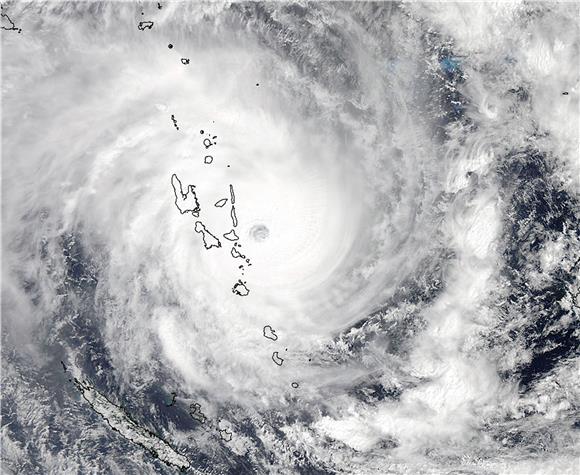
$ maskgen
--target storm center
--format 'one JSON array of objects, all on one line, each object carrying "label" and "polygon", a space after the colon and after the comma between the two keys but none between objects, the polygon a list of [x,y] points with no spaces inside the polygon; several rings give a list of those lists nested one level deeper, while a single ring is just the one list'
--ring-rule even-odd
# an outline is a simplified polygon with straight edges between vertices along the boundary
[{"label": "storm center", "polygon": [[261,224],[257,224],[252,227],[249,232],[250,237],[251,237],[257,242],[261,242],[268,238],[269,234],[269,230],[265,225]]}]

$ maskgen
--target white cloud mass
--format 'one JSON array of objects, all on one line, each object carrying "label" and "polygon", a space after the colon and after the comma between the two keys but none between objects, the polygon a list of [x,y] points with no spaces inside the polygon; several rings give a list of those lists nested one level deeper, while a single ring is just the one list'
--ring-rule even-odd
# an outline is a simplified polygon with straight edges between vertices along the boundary
[{"label": "white cloud mass", "polygon": [[[167,467],[109,429],[76,394],[66,375],[82,376],[187,457],[193,468],[212,473],[502,473],[572,474],[578,468],[578,303],[580,154],[578,116],[579,6],[562,3],[192,3],[8,2],[2,8],[23,32],[2,30],[2,247],[3,469],[10,473],[171,473]],[[173,173],[198,196],[202,222],[222,245],[205,250],[193,216],[177,210],[171,180]],[[230,183],[234,188],[240,258],[233,258],[225,234],[232,229]],[[210,422],[198,425],[186,412],[190,403],[199,402]],[[231,291],[238,278],[246,282],[250,294],[242,298]],[[264,339],[263,326],[274,327],[279,340]],[[159,401],[174,390],[177,395],[175,408]],[[274,350],[285,360],[281,367],[272,362]],[[152,29],[138,29],[139,21],[154,21]],[[217,143],[206,149],[206,137]]]}]

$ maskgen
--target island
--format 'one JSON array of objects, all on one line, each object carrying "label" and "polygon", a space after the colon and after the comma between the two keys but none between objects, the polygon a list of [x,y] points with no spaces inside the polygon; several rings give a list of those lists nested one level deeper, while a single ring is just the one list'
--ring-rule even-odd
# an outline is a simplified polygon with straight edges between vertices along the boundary
[{"label": "island", "polygon": [[230,442],[232,439],[232,432],[231,432],[226,429],[220,429],[218,428],[219,433],[222,440],[226,442]]},{"label": "island", "polygon": [[167,407],[171,407],[175,405],[177,393],[175,392],[171,392],[171,396],[172,396],[171,400],[169,404],[166,403],[165,406]]},{"label": "island", "polygon": [[223,237],[228,240],[231,241],[237,241],[239,238],[236,233],[233,229],[227,233],[223,234]]},{"label": "island", "polygon": [[233,258],[241,258],[245,259],[246,256],[242,254],[234,247],[232,247],[231,250],[231,254]]},{"label": "island", "polygon": [[211,249],[212,247],[221,248],[221,243],[218,238],[211,233],[201,221],[195,221],[195,232],[202,234],[203,242],[205,249]]},{"label": "island", "polygon": [[190,213],[195,217],[199,217],[200,207],[195,191],[195,185],[188,185],[187,190],[184,194],[182,184],[176,174],[173,174],[171,178],[171,183],[174,191],[175,199],[175,205],[181,214]]},{"label": "island", "polygon": [[238,280],[236,284],[233,286],[232,291],[235,295],[242,296],[247,296],[250,292],[248,288],[246,287],[245,283],[240,280]]},{"label": "island", "polygon": [[270,325],[267,325],[263,327],[263,336],[268,339],[275,341],[279,338],[278,337],[275,331]]},{"label": "island", "polygon": [[174,115],[172,113],[171,118],[172,122],[174,126],[177,129],[175,130],[179,130],[179,127],[176,119]]},{"label": "island", "polygon": [[140,23],[139,21],[138,28],[139,30],[143,31],[146,29],[150,29],[153,27],[154,23],[155,22],[149,21],[141,21]]},{"label": "island", "polygon": [[205,415],[201,410],[201,405],[198,403],[193,403],[190,405],[190,409],[189,413],[192,418],[196,420],[202,424],[205,424],[206,420],[206,416]]},{"label": "island", "polygon": [[282,366],[284,359],[280,357],[278,352],[276,350],[272,355],[272,359],[275,364],[279,366]]},{"label": "island", "polygon": [[184,471],[192,467],[187,458],[179,453],[165,441],[153,433],[137,424],[123,409],[110,401],[103,395],[94,388],[94,386],[86,381],[81,381],[75,378],[74,383],[84,399],[89,403],[93,410],[103,418],[112,429],[118,432],[125,438],[141,446],[147,450],[155,457],[167,464]]},{"label": "island", "polygon": [[231,215],[232,223],[233,227],[237,227],[238,223],[238,221],[236,213],[235,206],[232,205],[231,210]]}]

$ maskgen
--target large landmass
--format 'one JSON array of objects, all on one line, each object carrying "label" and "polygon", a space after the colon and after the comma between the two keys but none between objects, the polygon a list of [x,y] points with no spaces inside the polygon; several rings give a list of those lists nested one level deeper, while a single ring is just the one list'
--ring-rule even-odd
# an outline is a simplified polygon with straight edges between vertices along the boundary
[{"label": "large landmass", "polygon": [[199,217],[200,207],[196,194],[194,185],[188,185],[185,194],[181,182],[175,173],[171,178],[171,183],[174,191],[175,201],[175,205],[181,214],[190,213],[195,217]]},{"label": "large landmass", "polygon": [[130,417],[122,408],[114,404],[103,395],[96,390],[91,384],[85,381],[81,381],[75,378],[74,383],[84,399],[91,405],[92,409],[105,419],[110,426],[124,437],[133,442],[140,445],[146,449],[154,456],[165,463],[176,467],[182,471],[192,468],[188,459],[184,456],[180,454],[166,442],[148,430],[140,426],[134,421]]},{"label": "large landmass", "polygon": [[218,238],[211,233],[201,221],[196,221],[195,224],[194,230],[202,235],[203,242],[205,249],[209,249],[213,247],[219,248],[221,247],[221,243]]}]

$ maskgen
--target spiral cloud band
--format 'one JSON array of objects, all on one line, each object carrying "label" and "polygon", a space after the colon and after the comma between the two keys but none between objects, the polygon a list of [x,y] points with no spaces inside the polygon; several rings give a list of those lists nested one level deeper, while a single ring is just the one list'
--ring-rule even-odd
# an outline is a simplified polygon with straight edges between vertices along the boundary
[{"label": "spiral cloud band", "polygon": [[573,473],[577,466],[578,366],[579,167],[578,112],[579,9],[573,4],[479,3],[391,3],[61,2],[5,2],[2,11],[2,255],[3,469],[10,473],[334,473]]}]

